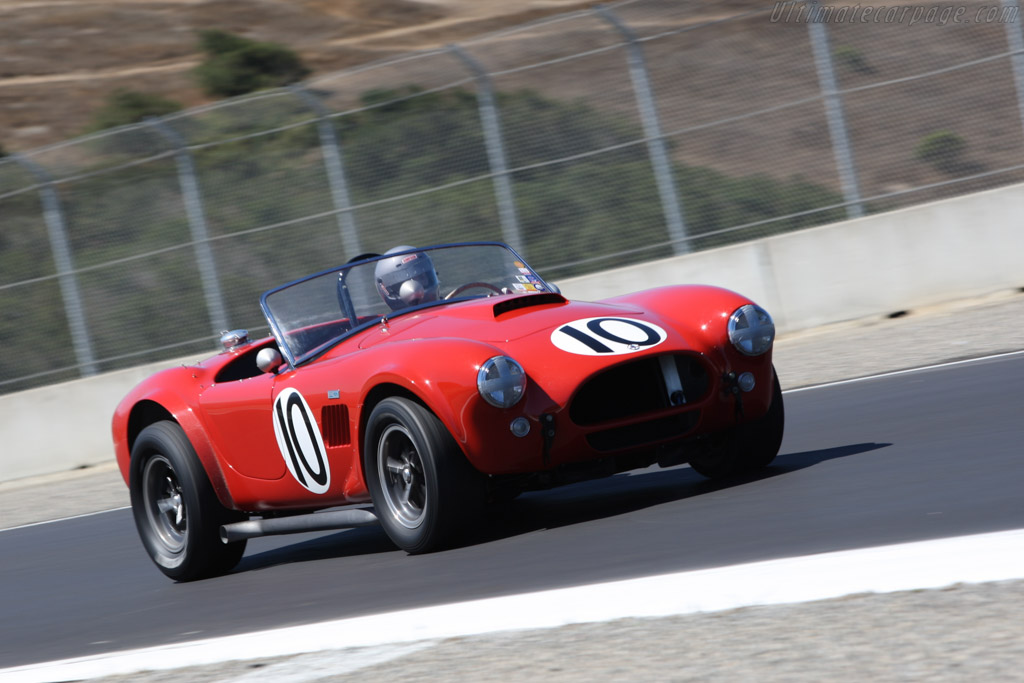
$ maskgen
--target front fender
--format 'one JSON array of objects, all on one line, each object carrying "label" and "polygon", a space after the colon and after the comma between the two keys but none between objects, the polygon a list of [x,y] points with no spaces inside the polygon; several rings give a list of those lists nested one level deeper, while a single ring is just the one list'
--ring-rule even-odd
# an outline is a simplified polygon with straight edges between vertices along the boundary
[{"label": "front fender", "polygon": [[728,289],[705,285],[676,285],[647,290],[605,300],[605,303],[628,304],[650,311],[681,329],[687,329],[712,343],[723,344],[728,342],[725,322],[736,309],[746,304],[755,303],[751,299]]},{"label": "front fender", "polygon": [[[372,399],[368,402],[375,388],[385,384],[396,385],[417,397],[440,419],[453,437],[464,449],[470,429],[470,407],[479,394],[476,385],[476,374],[483,362],[492,357],[504,353],[498,347],[482,342],[450,338],[395,341],[386,345],[386,351],[368,350],[360,360],[375,368],[373,375],[367,379],[362,389],[362,411],[365,417],[372,408]],[[360,445],[365,434],[365,419],[360,431]]]},{"label": "front fender", "polygon": [[747,297],[727,289],[706,285],[677,285],[657,288],[609,299],[608,303],[629,304],[648,310],[677,329],[693,342],[694,348],[704,355],[720,374],[752,372],[757,380],[757,388],[745,397],[745,402],[751,415],[756,417],[766,412],[771,401],[774,370],[772,365],[773,349],[760,356],[750,357],[742,354],[730,343],[728,335],[728,319],[740,306],[757,303]]}]

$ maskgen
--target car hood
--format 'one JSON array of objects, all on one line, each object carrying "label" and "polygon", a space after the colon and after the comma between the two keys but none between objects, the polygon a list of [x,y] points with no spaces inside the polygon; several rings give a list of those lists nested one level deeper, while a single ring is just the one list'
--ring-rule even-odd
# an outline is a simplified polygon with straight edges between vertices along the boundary
[{"label": "car hood", "polygon": [[523,295],[496,301],[492,298],[455,303],[393,318],[369,333],[359,343],[360,348],[368,348],[385,341],[431,338],[456,338],[470,339],[501,345],[542,332],[549,332],[556,327],[574,319],[603,316],[643,316],[644,312],[635,306],[584,302],[570,302],[555,294]]},{"label": "car hood", "polygon": [[[534,356],[552,351],[554,356],[561,355],[555,343],[556,331],[570,323],[586,332],[584,320],[605,318],[623,318],[652,324],[665,333],[664,341],[675,350],[692,347],[675,326],[654,313],[630,304],[595,302],[569,302],[556,293],[476,300],[428,309],[409,315],[397,317],[368,331],[359,342],[360,348],[369,348],[388,341],[410,341],[419,339],[457,338],[475,340],[490,344],[515,357],[522,355]],[[584,353],[571,355],[620,356],[630,350],[616,348],[613,353],[589,353],[583,348]]]}]

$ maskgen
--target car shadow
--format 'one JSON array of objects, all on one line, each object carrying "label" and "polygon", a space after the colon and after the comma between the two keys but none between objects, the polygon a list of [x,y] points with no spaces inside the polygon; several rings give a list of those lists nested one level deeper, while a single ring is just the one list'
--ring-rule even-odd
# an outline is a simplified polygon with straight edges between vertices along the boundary
[{"label": "car shadow", "polygon": [[[493,509],[486,523],[457,547],[466,547],[508,538],[540,530],[570,526],[629,513],[651,507],[749,484],[798,471],[828,461],[861,454],[891,446],[887,443],[862,443],[820,450],[782,454],[767,468],[755,474],[713,481],[684,466],[661,469],[656,467],[546,490],[526,493],[514,500]],[[371,526],[340,531],[246,555],[232,573],[240,573],[294,563],[398,552],[381,527]]]},{"label": "car shadow", "polygon": [[373,554],[397,552],[397,548],[378,525],[337,531],[306,540],[251,554],[246,554],[232,573],[242,573],[287,564],[318,560],[368,556]]},{"label": "car shadow", "polygon": [[489,524],[472,537],[470,544],[492,541],[541,530],[573,525],[634,512],[642,509],[741,486],[795,472],[828,461],[865,453],[891,446],[891,443],[861,443],[827,449],[779,455],[772,465],[756,473],[711,481],[689,467],[682,466],[665,469],[652,468],[549,490],[525,494],[495,511]]}]

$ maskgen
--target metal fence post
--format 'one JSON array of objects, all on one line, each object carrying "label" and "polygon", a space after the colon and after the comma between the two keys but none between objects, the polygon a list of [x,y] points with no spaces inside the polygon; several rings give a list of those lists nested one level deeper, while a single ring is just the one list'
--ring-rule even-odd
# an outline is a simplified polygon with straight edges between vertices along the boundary
[{"label": "metal fence post", "polygon": [[77,279],[74,270],[73,260],[68,241],[65,218],[53,180],[43,168],[26,158],[16,154],[11,158],[40,181],[40,193],[50,245],[52,252],[76,358],[82,376],[90,376],[98,373]]},{"label": "metal fence post", "polygon": [[347,256],[352,257],[363,253],[353,212],[344,167],[341,147],[327,109],[320,100],[311,93],[301,84],[293,84],[288,88],[315,112],[318,118],[317,125],[333,202],[337,215],[342,244]]},{"label": "metal fence post", "polygon": [[154,128],[160,136],[169,141],[176,151],[175,157],[178,171],[179,181],[181,187],[205,299],[214,335],[217,336],[229,328],[226,312],[212,250],[210,245],[206,220],[194,165],[191,154],[183,137],[169,125],[157,118],[147,118],[146,122]]},{"label": "metal fence post", "polygon": [[643,51],[632,30],[617,17],[608,7],[598,5],[594,10],[598,16],[613,26],[626,39],[630,75],[646,141],[667,225],[669,237],[676,255],[686,254],[690,251],[682,206],[677,193],[674,175],[661,128]]},{"label": "metal fence post", "polygon": [[456,57],[462,61],[473,74],[477,83],[477,97],[488,156],[494,179],[494,184],[502,230],[505,241],[509,244],[521,255],[526,256],[526,248],[521,235],[512,187],[507,165],[501,125],[493,90],[493,85],[489,75],[479,62],[457,45],[452,44],[447,47]]},{"label": "metal fence post", "polygon": [[1001,4],[1004,9],[1012,14],[1013,20],[1004,22],[1004,27],[1010,53],[1018,104],[1018,109],[1022,124],[1024,127],[1024,36],[1018,21],[1020,14],[1020,8],[1018,0],[1002,0]]},{"label": "metal fence post", "polygon": [[840,93],[837,86],[827,30],[823,20],[825,16],[821,9],[820,0],[807,0],[809,15],[808,25],[811,44],[819,80],[819,85],[824,98],[829,129],[842,190],[847,207],[847,217],[852,218],[862,217],[864,213],[856,170]]}]

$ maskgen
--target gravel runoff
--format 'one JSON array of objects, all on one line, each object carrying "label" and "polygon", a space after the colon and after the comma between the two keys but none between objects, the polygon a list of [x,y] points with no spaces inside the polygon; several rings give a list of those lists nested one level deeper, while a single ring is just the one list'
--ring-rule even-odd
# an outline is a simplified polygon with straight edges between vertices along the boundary
[{"label": "gravel runoff", "polygon": [[605,623],[574,625],[553,629],[503,633],[408,646],[355,649],[96,679],[104,683],[177,683],[181,681],[212,681],[238,683],[273,681],[463,681],[477,683],[632,681],[880,681],[1024,681],[1024,632],[1019,621],[1024,602],[1024,581],[958,586],[940,590],[860,595],[811,603],[766,607],[750,607],[722,612],[653,619],[627,619]]},{"label": "gravel runoff", "polygon": [[[882,595],[863,595],[800,605],[744,608],[725,612],[572,626],[553,629],[455,639],[409,647],[344,650],[254,662],[231,662],[213,666],[99,679],[105,681],[155,681],[316,680],[348,681],[371,676],[394,680],[528,681],[541,676],[560,681],[619,680],[894,680],[1024,680],[1024,633],[1019,616],[1024,610],[1024,581]],[[933,364],[1024,349],[1024,293],[1015,290],[886,317],[852,321],[781,337],[776,344],[775,361],[784,388],[795,388]],[[0,484],[0,529],[128,505],[127,489],[113,464]]]}]

